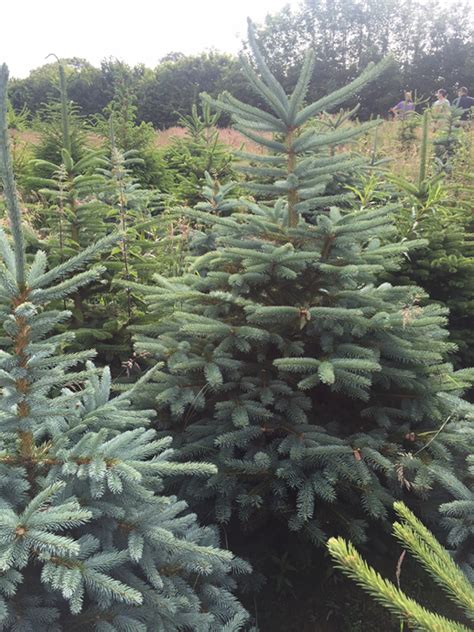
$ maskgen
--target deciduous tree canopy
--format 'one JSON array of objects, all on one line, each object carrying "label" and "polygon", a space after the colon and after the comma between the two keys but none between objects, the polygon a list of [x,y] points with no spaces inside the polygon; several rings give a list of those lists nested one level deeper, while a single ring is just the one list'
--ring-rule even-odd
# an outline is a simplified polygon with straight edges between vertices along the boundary
[{"label": "deciduous tree canopy", "polygon": [[[313,99],[347,83],[370,61],[376,61],[391,53],[398,65],[391,73],[379,79],[361,98],[360,114],[364,119],[373,114],[384,114],[406,87],[428,98],[436,88],[444,87],[452,97],[457,86],[474,84],[474,30],[470,3],[463,0],[449,4],[434,0],[428,2],[404,0],[395,3],[388,0],[305,0],[296,8],[284,7],[280,12],[268,16],[257,32],[258,41],[268,60],[271,69],[286,89],[292,90],[305,50],[314,49],[316,60],[307,98]],[[114,95],[116,81],[125,75],[138,100],[138,120],[150,122],[156,127],[165,128],[176,125],[181,115],[189,114],[201,91],[215,96],[226,89],[249,103],[260,106],[257,95],[248,90],[241,74],[238,60],[231,55],[213,51],[190,56],[175,51],[164,57],[153,71],[141,65],[132,68],[118,60],[104,60],[98,69],[83,59],[73,58],[68,61],[70,96],[79,106],[84,115],[99,113]],[[26,106],[32,114],[37,113],[54,90],[54,66],[48,64],[32,71],[28,78],[11,82],[10,96],[16,109]]]}]

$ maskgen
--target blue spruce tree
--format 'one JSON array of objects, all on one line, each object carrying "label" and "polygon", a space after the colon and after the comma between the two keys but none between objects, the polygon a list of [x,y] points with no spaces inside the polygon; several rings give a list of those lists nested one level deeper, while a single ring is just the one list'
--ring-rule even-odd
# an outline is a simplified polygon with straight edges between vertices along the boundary
[{"label": "blue spruce tree", "polygon": [[91,630],[96,632],[197,631],[241,630],[248,616],[233,595],[233,573],[248,571],[247,565],[220,548],[215,529],[199,526],[182,501],[162,494],[163,477],[184,474],[201,478],[216,474],[216,466],[206,463],[174,463],[168,438],[157,438],[155,430],[147,429],[150,413],[138,412],[130,406],[130,392],[110,399],[111,382],[109,370],[97,371],[90,362],[91,352],[66,353],[63,349],[71,334],[56,332],[56,326],[66,320],[70,313],[53,309],[50,304],[68,297],[101,274],[101,266],[79,272],[118,237],[109,236],[48,271],[45,255],[38,251],[31,261],[25,254],[21,217],[8,148],[6,117],[7,67],[0,67],[0,173],[9,216],[13,247],[4,233],[0,233],[0,308],[3,327],[0,359],[0,629],[24,632]]},{"label": "blue spruce tree", "polygon": [[417,286],[399,287],[378,281],[383,272],[397,270],[405,252],[420,245],[416,242],[393,243],[392,206],[344,210],[347,190],[333,190],[334,176],[355,168],[359,160],[344,149],[350,140],[377,123],[346,126],[323,133],[311,119],[362,89],[388,65],[370,66],[348,86],[305,106],[304,101],[313,66],[313,56],[308,54],[293,94],[287,96],[262,59],[250,27],[250,42],[255,64],[243,63],[247,78],[267,107],[256,109],[226,94],[214,105],[233,115],[238,130],[265,150],[263,154],[243,154],[249,181],[246,185],[259,201],[226,217],[194,208],[187,215],[208,226],[215,239],[215,248],[191,261],[189,272],[175,279],[156,277],[154,286],[142,288],[155,321],[136,326],[137,350],[150,352],[162,366],[140,393],[142,400],[158,408],[160,428],[172,434],[182,459],[197,458],[215,463],[219,471],[203,484],[193,480],[183,481],[180,491],[208,516],[210,506],[220,523],[238,519],[249,529],[270,524],[265,533],[268,541],[281,523],[321,544],[330,533],[343,532],[356,542],[365,539],[369,523],[384,522],[396,497],[414,503],[445,483],[445,473],[455,474],[455,456],[468,448],[470,435],[457,433],[457,420],[466,413],[467,405],[460,397],[468,383],[469,371],[454,372],[445,358],[451,347],[445,327],[446,312],[437,305],[423,306],[424,294]]}]

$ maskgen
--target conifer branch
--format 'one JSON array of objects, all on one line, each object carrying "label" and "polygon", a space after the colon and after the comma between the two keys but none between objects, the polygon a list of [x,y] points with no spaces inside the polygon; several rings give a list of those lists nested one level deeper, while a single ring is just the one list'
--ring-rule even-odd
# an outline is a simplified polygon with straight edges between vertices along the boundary
[{"label": "conifer branch", "polygon": [[20,207],[14,179],[13,167],[9,150],[9,145],[7,109],[8,68],[4,63],[0,68],[0,175],[2,179],[12,233],[15,245],[16,277],[17,284],[21,288],[25,288],[25,250]]}]

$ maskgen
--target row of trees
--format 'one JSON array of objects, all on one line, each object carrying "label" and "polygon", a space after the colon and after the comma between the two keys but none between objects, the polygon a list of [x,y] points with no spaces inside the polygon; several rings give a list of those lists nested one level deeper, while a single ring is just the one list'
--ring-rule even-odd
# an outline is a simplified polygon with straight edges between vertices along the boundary
[{"label": "row of trees", "polygon": [[[316,60],[309,86],[308,98],[315,98],[347,83],[370,61],[376,61],[391,53],[396,61],[396,69],[373,84],[361,98],[361,117],[385,113],[404,88],[416,90],[419,95],[430,96],[435,88],[445,87],[452,94],[458,85],[472,85],[474,81],[474,34],[471,10],[468,3],[461,1],[448,5],[437,0],[426,2],[402,0],[396,3],[382,0],[304,0],[295,10],[287,6],[277,13],[268,16],[257,32],[257,38],[268,59],[269,66],[288,91],[293,88],[305,50],[309,48],[315,52]],[[186,57],[180,53],[169,53],[153,71],[142,65],[132,67],[117,60],[104,60],[99,69],[82,59],[68,59],[68,72],[70,76],[70,95],[85,116],[101,112],[114,95],[117,82],[126,83],[137,102],[137,120],[151,122],[156,127],[165,128],[175,125],[182,114],[188,114],[202,91],[215,96],[227,88],[239,98],[255,105],[261,105],[258,95],[248,89],[236,57],[218,52],[208,52]],[[11,81],[10,98],[16,110],[26,107],[33,115],[39,112],[51,93],[56,66],[49,63],[29,73],[29,78]]]},{"label": "row of trees", "polygon": [[[70,97],[78,106],[83,115],[92,116],[101,112],[114,97],[118,89],[126,88],[137,104],[138,121],[152,122],[155,127],[166,128],[177,124],[181,115],[190,113],[192,106],[198,99],[200,92],[206,91],[215,95],[232,86],[243,96],[250,94],[241,74],[238,60],[230,55],[216,52],[210,52],[192,56],[185,56],[180,53],[169,54],[153,71],[142,65],[131,67],[123,62],[111,59],[104,60],[98,69],[86,60],[75,58],[65,60]],[[56,64],[54,61],[30,72],[29,78],[11,81],[9,95],[14,108],[18,111],[25,107],[33,115],[40,113],[44,105],[56,92]]]},{"label": "row of trees", "polygon": [[316,53],[316,61],[310,85],[309,96],[314,98],[344,84],[355,76],[370,61],[376,61],[391,53],[396,62],[396,68],[366,91],[360,100],[362,113],[368,116],[373,113],[384,114],[402,89],[409,88],[428,98],[436,88],[445,88],[451,93],[460,85],[472,85],[474,77],[474,33],[470,3],[458,2],[445,3],[433,0],[427,2],[404,0],[394,3],[387,0],[303,0],[298,9],[285,8],[280,12],[267,18],[259,33],[259,42],[266,54],[272,72],[289,88],[294,85],[298,67],[308,47]]}]

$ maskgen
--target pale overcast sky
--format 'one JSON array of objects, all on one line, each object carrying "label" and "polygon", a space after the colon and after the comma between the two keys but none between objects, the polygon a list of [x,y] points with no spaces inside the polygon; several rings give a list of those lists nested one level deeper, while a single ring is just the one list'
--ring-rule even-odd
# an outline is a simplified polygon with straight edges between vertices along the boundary
[{"label": "pale overcast sky", "polygon": [[237,52],[245,35],[247,15],[258,22],[268,13],[276,12],[286,4],[297,5],[297,0],[81,0],[77,2],[61,0],[4,0],[1,5],[0,63],[6,62],[13,77],[25,77],[31,69],[42,65],[50,52],[62,57],[83,57],[96,65],[105,57],[116,57],[133,65],[141,62],[150,67],[156,66],[160,58],[173,50],[189,54],[212,48],[228,52]]}]

